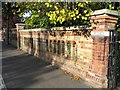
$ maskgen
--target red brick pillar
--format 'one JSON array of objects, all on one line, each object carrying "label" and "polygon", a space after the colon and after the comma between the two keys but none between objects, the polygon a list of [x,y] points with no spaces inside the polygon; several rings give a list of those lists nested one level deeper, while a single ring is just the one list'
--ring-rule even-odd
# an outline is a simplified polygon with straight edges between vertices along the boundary
[{"label": "red brick pillar", "polygon": [[19,30],[20,30],[24,29],[25,25],[26,24],[21,23],[17,23],[16,25],[15,23],[17,30],[17,49],[20,49],[20,41],[21,43],[20,38],[20,34]]},{"label": "red brick pillar", "polygon": [[94,87],[102,87],[107,88],[108,83],[107,76],[108,64],[108,60],[109,44],[109,30],[114,28],[117,22],[118,18],[117,19],[118,13],[117,11],[114,11],[106,9],[101,9],[103,10],[96,10],[93,14],[90,21],[91,21],[92,26],[93,28],[93,32],[92,30],[91,35],[93,39],[93,58],[91,66],[91,73],[93,74],[91,74],[93,78],[91,79],[92,81],[97,83],[98,84]]}]

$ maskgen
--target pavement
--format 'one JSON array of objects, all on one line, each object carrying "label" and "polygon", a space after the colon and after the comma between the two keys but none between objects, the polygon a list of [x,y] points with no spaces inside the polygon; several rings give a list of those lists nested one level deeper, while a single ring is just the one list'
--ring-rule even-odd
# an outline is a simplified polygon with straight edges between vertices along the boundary
[{"label": "pavement", "polygon": [[72,81],[70,77],[63,74],[62,70],[43,61],[41,59],[28,54],[11,46],[5,45],[3,42],[2,47],[2,76],[5,83],[5,86],[8,88],[89,88],[89,87],[84,81],[80,80],[80,81],[73,80]]}]

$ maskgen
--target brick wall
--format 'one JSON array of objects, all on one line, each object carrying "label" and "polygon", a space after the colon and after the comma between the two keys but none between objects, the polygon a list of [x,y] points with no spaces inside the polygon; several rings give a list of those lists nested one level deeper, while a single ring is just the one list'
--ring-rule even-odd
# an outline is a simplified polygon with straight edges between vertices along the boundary
[{"label": "brick wall", "polygon": [[[85,31],[87,30],[79,31],[78,29],[76,30],[67,30],[69,31],[59,30],[52,31],[35,29],[33,30],[20,30],[20,36],[21,46],[20,48],[26,52],[27,52],[36,56],[43,60],[48,61],[46,62],[51,62],[51,64],[55,65],[59,65],[61,69],[62,69],[68,72],[85,80],[92,83],[90,84],[92,85],[96,83],[96,81],[99,85],[96,87],[101,87],[105,80],[102,78],[104,73],[103,69],[101,67],[105,68],[102,66],[96,67],[99,65],[93,65],[93,63],[97,63],[98,62],[94,62],[93,57],[94,50],[97,52],[93,46],[94,44],[93,40],[90,34],[91,32],[91,30]],[[103,48],[105,47],[103,46],[102,46]]]},{"label": "brick wall", "polygon": [[17,47],[22,50],[31,54],[47,62],[49,62],[53,65],[57,65],[58,66],[65,71],[65,72],[73,77],[77,77],[78,79],[82,79],[86,81],[92,86],[96,88],[107,88],[108,86],[108,80],[107,76],[108,72],[108,62],[109,42],[109,30],[114,28],[117,22],[117,15],[115,11],[112,11],[104,9],[103,10],[99,10],[94,12],[92,17],[90,19],[92,27],[92,29],[81,28],[81,29],[77,27],[76,28],[72,27],[68,28],[58,27],[50,29],[52,30],[46,29],[41,29],[43,28],[37,29],[33,29],[25,30],[23,29],[24,25],[25,24],[16,24],[17,28]]}]

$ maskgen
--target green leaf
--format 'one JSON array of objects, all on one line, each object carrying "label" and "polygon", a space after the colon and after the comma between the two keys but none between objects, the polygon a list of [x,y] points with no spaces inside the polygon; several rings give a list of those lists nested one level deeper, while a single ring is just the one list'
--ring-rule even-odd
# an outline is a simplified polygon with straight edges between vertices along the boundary
[{"label": "green leaf", "polygon": [[76,10],[76,14],[80,13],[78,12],[80,11]]},{"label": "green leaf", "polygon": [[39,15],[35,15],[35,17],[39,17]]},{"label": "green leaf", "polygon": [[52,6],[53,5],[50,5],[50,9]]},{"label": "green leaf", "polygon": [[79,3],[78,6],[80,7],[84,7],[82,3]]},{"label": "green leaf", "polygon": [[73,20],[76,20],[76,17],[74,17]]},{"label": "green leaf", "polygon": [[65,20],[65,18],[62,18],[62,22],[66,21]]},{"label": "green leaf", "polygon": [[40,10],[37,11],[40,12]]},{"label": "green leaf", "polygon": [[79,18],[79,16],[76,17]]},{"label": "green leaf", "polygon": [[48,8],[50,5],[47,1],[45,4]]},{"label": "green leaf", "polygon": [[84,10],[84,13],[87,13],[87,10]]}]

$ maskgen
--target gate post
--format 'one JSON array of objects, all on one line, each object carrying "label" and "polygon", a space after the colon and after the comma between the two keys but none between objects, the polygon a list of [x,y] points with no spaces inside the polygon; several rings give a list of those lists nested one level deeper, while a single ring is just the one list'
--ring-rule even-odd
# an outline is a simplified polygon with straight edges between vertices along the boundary
[{"label": "gate post", "polygon": [[105,88],[109,87],[108,86],[108,80],[107,75],[108,69],[108,65],[109,49],[109,30],[114,28],[117,22],[119,13],[116,11],[105,9],[101,9],[103,10],[96,10],[93,14],[90,19],[91,25],[92,23],[93,31],[92,30],[91,35],[93,39],[93,58],[91,66],[92,67],[91,70],[92,73],[94,78],[96,78],[92,81],[97,82],[97,83],[96,87]]},{"label": "gate post", "polygon": [[20,34],[19,30],[20,30],[24,29],[25,25],[24,23],[16,23],[18,24],[14,24],[16,25],[17,33],[17,49],[20,49],[20,41],[21,43],[20,38]]}]

